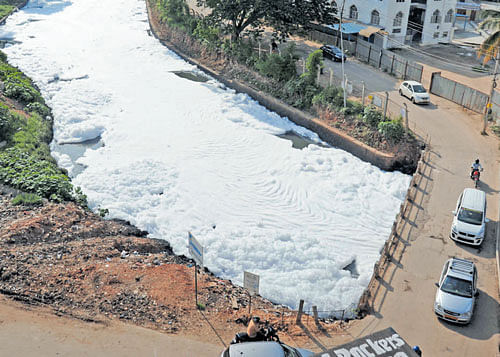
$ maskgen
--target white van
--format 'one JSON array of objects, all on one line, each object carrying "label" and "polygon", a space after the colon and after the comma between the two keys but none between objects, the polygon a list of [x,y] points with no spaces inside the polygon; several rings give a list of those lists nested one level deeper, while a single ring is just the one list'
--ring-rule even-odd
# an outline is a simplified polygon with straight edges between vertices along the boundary
[{"label": "white van", "polygon": [[453,222],[451,227],[450,238],[456,241],[467,244],[478,246],[483,242],[485,236],[486,224],[489,221],[486,217],[486,196],[483,191],[471,188],[466,188],[458,199],[456,209],[452,212],[454,216]]}]

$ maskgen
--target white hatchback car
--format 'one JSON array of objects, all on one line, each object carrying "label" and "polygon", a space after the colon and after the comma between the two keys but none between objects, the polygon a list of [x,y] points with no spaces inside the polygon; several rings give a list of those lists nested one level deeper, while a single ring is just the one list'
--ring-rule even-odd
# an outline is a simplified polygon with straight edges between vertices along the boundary
[{"label": "white hatchback car", "polygon": [[462,324],[466,324],[471,321],[474,309],[475,299],[478,295],[477,284],[477,272],[475,264],[471,261],[457,258],[452,258],[447,260],[443,268],[439,282],[435,284],[438,288],[435,296],[434,309],[435,314],[440,318],[448,321]]},{"label": "white hatchback car", "polygon": [[400,84],[399,90],[399,94],[408,97],[413,103],[422,104],[426,104],[430,103],[430,96],[420,82],[412,81],[405,81]]}]

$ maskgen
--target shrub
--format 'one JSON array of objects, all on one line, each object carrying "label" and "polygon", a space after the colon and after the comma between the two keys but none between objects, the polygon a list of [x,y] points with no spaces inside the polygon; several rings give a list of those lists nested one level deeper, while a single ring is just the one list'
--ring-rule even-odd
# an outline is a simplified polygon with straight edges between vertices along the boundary
[{"label": "shrub", "polygon": [[27,193],[22,193],[18,195],[11,201],[12,206],[13,205],[23,205],[27,206],[34,205],[41,205],[43,201],[41,197],[35,194]]},{"label": "shrub", "polygon": [[76,203],[81,206],[85,208],[88,208],[88,205],[87,196],[82,192],[81,187],[77,186],[77,187],[73,189],[73,197]]},{"label": "shrub", "polygon": [[251,40],[247,41],[234,41],[226,40],[222,47],[225,53],[234,58],[239,62],[251,67],[258,61],[258,54],[255,53],[253,49],[255,47],[255,43]]},{"label": "shrub", "polygon": [[221,43],[220,36],[220,32],[219,28],[210,25],[206,20],[202,19],[203,20],[198,21],[196,27],[193,31],[193,36],[199,40],[204,43],[210,48],[214,48],[218,47]]},{"label": "shrub", "polygon": [[281,55],[273,53],[258,61],[255,66],[263,75],[270,77],[280,82],[284,82],[295,78],[297,74],[296,69],[296,62],[298,58],[294,53],[295,49],[295,45],[290,45]]},{"label": "shrub", "polygon": [[309,109],[312,105],[312,100],[321,90],[320,88],[313,84],[309,82],[307,78],[302,76],[294,79],[292,79],[284,84],[283,90],[281,95],[286,102],[300,109]]},{"label": "shrub", "polygon": [[394,142],[398,142],[404,137],[405,131],[401,118],[399,118],[389,121],[380,122],[378,125],[378,131],[388,140]]},{"label": "shrub", "polygon": [[377,128],[379,123],[382,119],[382,114],[373,106],[368,106],[364,108],[363,115],[363,121],[367,124],[372,127]]},{"label": "shrub", "polygon": [[103,218],[107,215],[109,214],[109,210],[105,208],[99,208],[98,211],[99,216],[102,218]]},{"label": "shrub", "polygon": [[8,140],[15,130],[13,119],[8,108],[4,105],[0,103],[0,141]]},{"label": "shrub", "polygon": [[306,78],[309,83],[315,83],[317,75],[318,68],[322,69],[324,67],[323,64],[323,58],[322,51],[320,50],[316,50],[309,55],[306,61],[306,71],[302,76]]},{"label": "shrub", "polygon": [[340,109],[343,105],[343,91],[341,88],[333,86],[326,87],[319,93],[313,97],[312,102],[314,105],[318,105],[323,107],[327,107],[331,109]]},{"label": "shrub", "polygon": [[73,189],[68,177],[62,173],[55,163],[36,157],[14,147],[15,148],[9,148],[0,153],[0,181],[15,188],[57,201],[74,200],[72,193]]},{"label": "shrub", "polygon": [[500,137],[500,125],[494,125],[490,126],[490,128],[493,132],[493,133],[499,137]]},{"label": "shrub", "polygon": [[44,104],[37,102],[33,102],[35,103],[31,103],[26,106],[26,110],[29,112],[33,112],[38,114],[43,118],[47,117],[50,113],[50,109]]},{"label": "shrub", "polygon": [[348,102],[351,106],[352,114],[355,115],[362,115],[364,112],[364,107],[362,103],[355,101],[348,101]]},{"label": "shrub", "polygon": [[185,0],[157,0],[156,4],[160,14],[161,21],[166,23],[171,26],[182,30],[190,34],[195,30],[198,24],[198,19],[190,15],[189,8]]}]

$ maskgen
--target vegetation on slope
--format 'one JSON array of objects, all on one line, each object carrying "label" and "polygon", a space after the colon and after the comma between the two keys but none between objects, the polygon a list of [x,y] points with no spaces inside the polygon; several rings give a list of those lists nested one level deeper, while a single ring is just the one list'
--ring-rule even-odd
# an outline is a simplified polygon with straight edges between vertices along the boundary
[{"label": "vegetation on slope", "polygon": [[74,189],[65,171],[60,169],[50,154],[49,144],[52,139],[52,118],[50,110],[32,81],[16,68],[8,65],[6,55],[0,52],[0,80],[2,84],[3,90],[0,96],[0,182],[29,193],[55,201],[76,201],[83,205],[87,204],[85,197],[80,190]]}]

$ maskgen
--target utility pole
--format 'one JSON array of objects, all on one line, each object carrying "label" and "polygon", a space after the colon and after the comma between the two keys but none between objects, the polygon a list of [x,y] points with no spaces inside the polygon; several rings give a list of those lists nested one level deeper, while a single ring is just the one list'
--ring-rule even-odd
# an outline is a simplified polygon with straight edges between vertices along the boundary
[{"label": "utility pole", "polygon": [[[344,8],[345,4],[345,0],[343,0],[343,1],[340,13],[340,20],[339,24],[340,36],[341,54],[342,53],[341,59],[342,77],[343,81],[345,78],[344,65],[344,57],[343,42],[343,38],[342,21]],[[346,85],[345,81],[342,82],[344,83],[343,88],[343,107],[346,108]]]},{"label": "utility pole", "polygon": [[486,133],[487,124],[488,120],[488,115],[491,109],[492,105],[492,100],[496,86],[497,86],[496,79],[497,73],[498,75],[498,70],[500,59],[500,48],[496,48],[496,56],[495,67],[493,75],[492,84],[490,94],[484,115],[483,125],[483,129],[481,133],[481,134],[485,135]]}]

